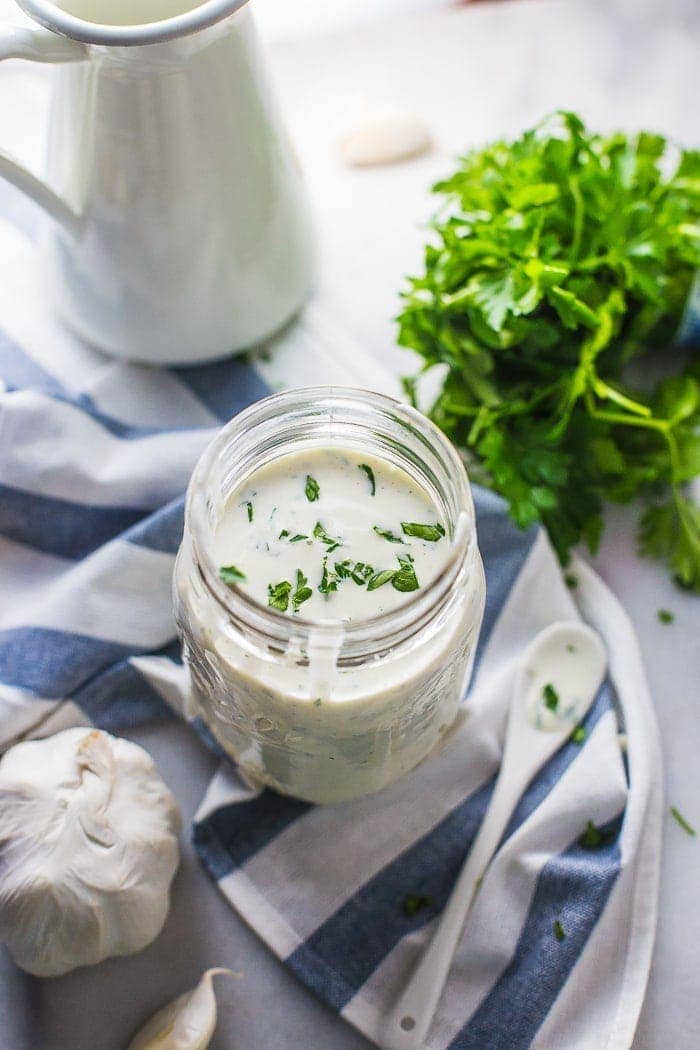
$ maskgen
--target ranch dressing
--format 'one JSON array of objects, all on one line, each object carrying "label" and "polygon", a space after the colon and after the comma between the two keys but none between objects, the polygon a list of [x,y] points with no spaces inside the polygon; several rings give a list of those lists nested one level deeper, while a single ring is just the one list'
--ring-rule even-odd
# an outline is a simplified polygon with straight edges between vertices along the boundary
[{"label": "ranch dressing", "polygon": [[235,582],[259,602],[293,617],[350,622],[378,616],[405,603],[415,592],[431,583],[446,561],[450,546],[447,530],[431,497],[402,469],[378,457],[330,447],[284,456],[263,467],[229,497],[214,537],[214,555],[225,581]]}]

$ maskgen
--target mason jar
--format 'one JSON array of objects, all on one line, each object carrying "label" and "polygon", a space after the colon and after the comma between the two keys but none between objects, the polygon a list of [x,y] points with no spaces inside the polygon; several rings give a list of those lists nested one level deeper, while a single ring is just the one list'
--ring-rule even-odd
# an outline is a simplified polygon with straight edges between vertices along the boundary
[{"label": "mason jar", "polygon": [[[194,469],[187,495],[184,534],[175,567],[174,590],[176,619],[192,681],[192,714],[200,717],[249,781],[315,803],[334,803],[378,791],[421,763],[452,726],[467,689],[483,614],[486,585],[477,543],[473,503],[465,468],[453,445],[428,419],[411,407],[376,393],[351,388],[313,387],[271,395],[235,417],[212,441]],[[426,491],[442,514],[451,547],[442,571],[426,586],[408,595],[404,604],[374,617],[348,622],[293,618],[260,603],[240,587],[227,585],[219,577],[212,541],[230,495],[262,467],[287,454],[334,447],[372,455],[402,469]]]}]

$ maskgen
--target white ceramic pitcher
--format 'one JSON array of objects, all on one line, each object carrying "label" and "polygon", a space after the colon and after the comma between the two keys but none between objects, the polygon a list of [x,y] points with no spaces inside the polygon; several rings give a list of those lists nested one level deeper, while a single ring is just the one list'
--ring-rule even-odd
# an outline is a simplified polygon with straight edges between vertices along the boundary
[{"label": "white ceramic pitcher", "polygon": [[[0,174],[35,200],[51,218],[48,242],[49,287],[59,314],[69,327],[94,346],[116,356],[153,363],[187,363],[214,359],[253,345],[279,329],[300,307],[310,288],[313,251],[308,204],[300,171],[272,101],[247,0],[213,0],[188,8],[188,0],[110,0],[108,9],[123,14],[181,10],[176,16],[144,24],[104,25],[82,19],[46,0],[18,0],[37,27],[0,25],[0,57],[59,63],[52,106],[46,184],[0,151]],[[61,0],[65,7],[94,17],[100,1]]]}]

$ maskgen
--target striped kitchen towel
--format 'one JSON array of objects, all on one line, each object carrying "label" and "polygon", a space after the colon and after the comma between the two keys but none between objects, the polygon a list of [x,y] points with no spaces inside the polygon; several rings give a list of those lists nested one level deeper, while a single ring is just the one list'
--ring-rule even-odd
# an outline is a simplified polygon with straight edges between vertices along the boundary
[{"label": "striped kitchen towel", "polygon": [[[630,1046],[646,983],[655,928],[661,821],[661,760],[656,726],[633,631],[617,601],[584,563],[575,566],[579,587],[569,592],[543,534],[515,530],[494,495],[476,491],[478,526],[489,595],[475,676],[458,727],[437,753],[402,781],[373,797],[325,809],[249,788],[224,759],[198,813],[193,836],[203,864],[219,889],[300,980],[374,1042],[380,1043],[383,1018],[431,932],[489,802],[499,758],[505,713],[516,660],[534,634],[551,621],[581,615],[601,632],[608,646],[611,673],[587,718],[585,741],[565,744],[524,795],[473,908],[428,1043],[430,1047],[621,1049]],[[218,424],[273,387],[312,382],[356,383],[391,392],[393,380],[314,308],[257,359],[158,371],[104,359],[58,328],[38,290],[33,216],[13,199],[12,220],[0,220],[0,560],[0,740],[3,745],[79,723],[116,731],[185,712],[187,672],[178,661],[170,599],[171,574],[182,527],[183,492],[192,466]],[[580,838],[589,820],[603,830],[595,849]],[[624,725],[628,748],[621,752],[619,728]]]}]

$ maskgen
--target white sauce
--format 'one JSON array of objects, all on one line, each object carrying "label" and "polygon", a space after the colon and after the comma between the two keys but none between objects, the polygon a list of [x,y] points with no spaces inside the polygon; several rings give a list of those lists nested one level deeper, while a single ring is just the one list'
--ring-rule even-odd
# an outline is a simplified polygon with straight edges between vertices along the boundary
[{"label": "white sauce", "polygon": [[[248,778],[316,803],[338,802],[375,791],[397,779],[425,757],[452,725],[465,692],[480,628],[485,595],[484,578],[470,515],[464,510],[453,543],[469,542],[463,565],[447,599],[428,623],[382,651],[380,635],[377,655],[337,664],[346,624],[351,620],[372,618],[413,598],[441,573],[452,549],[447,535],[433,542],[404,535],[400,523],[443,524],[432,498],[400,468],[362,452],[332,447],[283,456],[255,472],[227,501],[214,528],[213,551],[217,566],[236,566],[247,578],[238,585],[265,605],[269,602],[268,586],[285,580],[294,585],[298,569],[307,577],[312,593],[295,613],[292,601],[284,614],[293,630],[285,651],[261,644],[231,623],[221,604],[213,601],[196,568],[190,535],[186,531],[176,567],[176,614],[185,638],[195,686],[195,709]],[[327,544],[317,538],[289,542],[297,534],[312,536],[319,520],[328,535],[343,542],[328,558],[329,567],[343,561],[370,563],[374,570],[399,569],[397,556],[413,558],[412,566],[420,585],[419,592],[400,592],[389,582],[372,591],[346,578],[327,596],[318,591]],[[310,502],[305,493],[307,474],[319,485],[319,499]],[[401,538],[401,543],[391,543],[372,531],[375,524]],[[304,633],[302,619],[316,618],[317,625]],[[372,496],[371,482],[361,463],[371,468],[376,488]],[[252,504],[253,521],[248,521],[248,503]]]},{"label": "white sauce", "polygon": [[588,684],[591,677],[591,655],[589,647],[561,639],[556,646],[550,646],[541,662],[531,664],[528,670],[528,687],[526,705],[530,722],[537,728],[546,732],[558,732],[575,728],[588,709],[591,697]]},{"label": "white sauce", "polygon": [[[287,581],[291,588],[288,595],[284,586],[273,608],[309,619],[351,621],[374,617],[404,604],[415,592],[397,590],[391,580],[371,591],[366,583],[382,571],[401,570],[400,558],[411,561],[420,590],[433,581],[448,557],[450,543],[441,515],[429,495],[404,470],[378,458],[343,449],[331,448],[286,455],[262,468],[229,498],[214,537],[214,556],[220,566],[234,565],[246,577],[239,585],[265,606],[271,603],[269,589]],[[445,534],[432,541],[406,534],[401,523],[436,526]],[[296,603],[297,571],[302,573],[304,600]],[[398,543],[378,534],[374,526],[391,535]],[[359,565],[355,579],[347,574]],[[324,561],[326,566],[326,587],[323,582]]]}]

